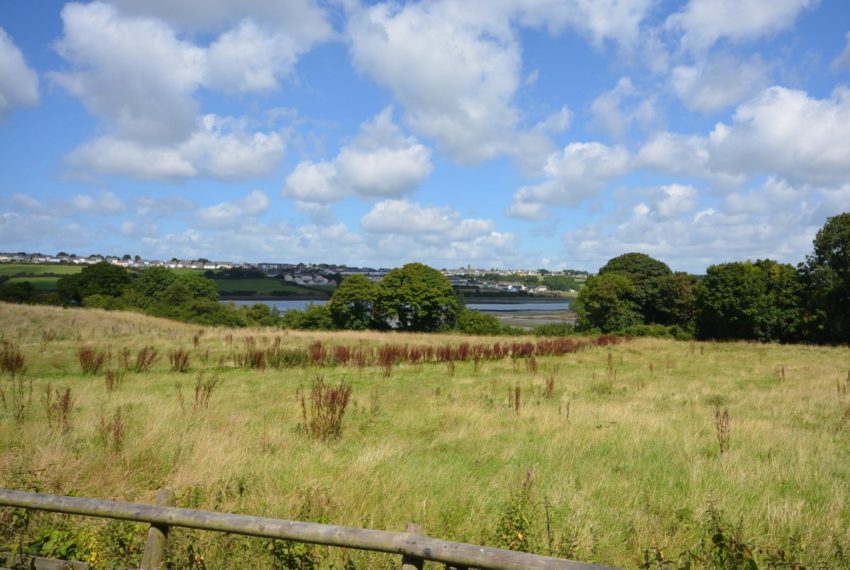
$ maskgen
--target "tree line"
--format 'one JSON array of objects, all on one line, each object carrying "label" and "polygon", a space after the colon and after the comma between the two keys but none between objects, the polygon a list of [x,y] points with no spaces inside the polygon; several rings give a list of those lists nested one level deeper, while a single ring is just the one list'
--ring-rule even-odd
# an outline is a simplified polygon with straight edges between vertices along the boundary
[{"label": "tree line", "polygon": [[796,267],[769,259],[724,263],[710,266],[703,278],[672,271],[666,264],[642,253],[628,253],[611,259],[580,291],[574,306],[578,316],[577,325],[578,330],[672,336],[676,337],[727,340],[740,339],[786,342],[846,343],[850,340],[850,213],[844,213],[828,219],[815,237],[813,252]]}]

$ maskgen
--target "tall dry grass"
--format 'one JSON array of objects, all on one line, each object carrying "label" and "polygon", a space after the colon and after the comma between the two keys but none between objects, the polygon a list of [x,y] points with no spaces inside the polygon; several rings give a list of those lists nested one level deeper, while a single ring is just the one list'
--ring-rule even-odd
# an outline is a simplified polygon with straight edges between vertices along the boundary
[{"label": "tall dry grass", "polygon": [[[568,338],[540,345],[539,340],[365,332],[313,333],[265,329],[241,330],[207,328],[195,348],[196,327],[131,314],[0,305],[0,329],[19,346],[28,370],[22,377],[40,395],[48,384],[72,387],[71,430],[59,439],[38,406],[29,406],[19,422],[10,406],[0,409],[0,486],[151,503],[162,486],[176,491],[178,505],[354,526],[403,530],[411,519],[423,525],[426,533],[453,540],[495,545],[519,528],[532,551],[630,568],[652,559],[660,566],[689,553],[697,557],[712,528],[751,548],[761,564],[782,559],[810,567],[841,568],[850,552],[850,426],[847,391],[850,350],[844,348],[635,340],[625,343]],[[130,363],[120,390],[108,390],[102,376],[81,375],[75,350],[85,344],[127,348],[131,358],[144,346],[166,355],[174,346],[187,346],[196,373],[219,378],[204,406],[202,384],[195,404],[189,387],[185,399],[174,383],[186,378],[159,358],[142,374]],[[176,530],[170,538],[174,567],[189,567],[189,555],[201,557],[209,567],[270,566],[306,553],[253,540]],[[303,408],[295,392],[319,375],[329,387],[352,387],[338,438],[305,438]],[[112,527],[93,520],[74,519],[73,531],[83,556],[107,557]],[[323,566],[381,567],[392,563],[383,555],[316,550]],[[264,354],[265,368],[234,366],[233,353],[244,351],[248,337]],[[731,439],[721,455],[714,409],[729,409]],[[506,392],[519,389],[520,413],[506,410]],[[534,473],[532,491],[523,499],[518,484],[529,470]],[[44,516],[27,531],[32,540],[54,520]],[[378,356],[386,346],[392,373],[387,377]],[[42,349],[42,336],[48,328],[56,334]],[[535,375],[524,363],[533,356],[539,371]]]}]

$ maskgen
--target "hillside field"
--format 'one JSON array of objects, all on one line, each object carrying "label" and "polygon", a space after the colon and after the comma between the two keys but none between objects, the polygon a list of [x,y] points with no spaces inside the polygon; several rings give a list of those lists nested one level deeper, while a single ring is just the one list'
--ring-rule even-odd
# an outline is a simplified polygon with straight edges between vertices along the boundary
[{"label": "hillside field", "polygon": [[[399,531],[410,521],[420,523],[428,535],[451,540],[515,548],[620,567],[674,568],[688,558],[699,569],[714,555],[752,555],[760,568],[848,568],[850,561],[850,357],[849,348],[635,339],[554,356],[488,358],[380,366],[371,361],[333,365],[331,355],[352,351],[373,355],[388,344],[416,349],[538,342],[542,339],[361,332],[322,332],[205,328],[128,313],[0,304],[0,327],[5,355],[19,347],[27,366],[24,375],[0,374],[0,487],[152,503],[159,488],[173,489],[179,506]],[[398,557],[175,529],[168,539],[172,568],[281,567],[396,568]],[[146,532],[141,525],[0,509],[0,549],[18,544],[47,555],[60,544],[65,554],[103,568],[138,563]],[[331,387],[345,381],[353,389],[338,438],[310,438],[303,424],[299,389],[309,410],[309,391],[318,377]],[[110,356],[96,374],[82,374],[79,352],[87,347]],[[71,409],[65,422],[48,390],[70,390]],[[168,353],[177,348],[189,353],[189,371],[172,372]],[[137,352],[148,345],[159,355],[148,371],[136,371]],[[275,368],[271,356],[278,341],[291,366]],[[265,368],[250,368],[252,351],[265,351]],[[314,365],[293,355],[325,355]],[[125,348],[130,369],[120,370]]]}]

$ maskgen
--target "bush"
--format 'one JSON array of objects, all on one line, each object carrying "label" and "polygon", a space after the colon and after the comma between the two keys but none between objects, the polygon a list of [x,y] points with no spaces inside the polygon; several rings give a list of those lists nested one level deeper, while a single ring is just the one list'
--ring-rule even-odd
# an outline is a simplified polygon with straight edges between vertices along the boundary
[{"label": "bush", "polygon": [[538,336],[568,336],[575,333],[575,327],[569,323],[548,323],[546,324],[540,325],[534,328],[533,333]]},{"label": "bush", "polygon": [[503,333],[503,327],[500,321],[494,316],[466,308],[461,311],[458,320],[458,329],[465,334],[478,335],[498,335]]},{"label": "bush", "polygon": [[667,338],[679,340],[692,340],[695,332],[691,329],[687,329],[677,325],[642,324],[629,327],[622,331],[625,335],[637,337],[646,337]]}]

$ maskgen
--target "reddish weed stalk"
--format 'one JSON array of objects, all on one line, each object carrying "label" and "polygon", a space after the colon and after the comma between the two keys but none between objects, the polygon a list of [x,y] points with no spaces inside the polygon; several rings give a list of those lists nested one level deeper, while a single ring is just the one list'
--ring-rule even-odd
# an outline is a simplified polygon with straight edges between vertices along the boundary
[{"label": "reddish weed stalk", "polygon": [[324,383],[322,376],[317,376],[312,385],[308,396],[303,389],[299,389],[297,393],[302,412],[303,427],[305,432],[312,437],[324,441],[341,436],[342,420],[351,396],[352,390],[351,386],[343,381],[336,387]]}]

